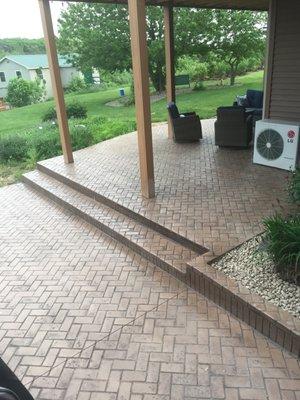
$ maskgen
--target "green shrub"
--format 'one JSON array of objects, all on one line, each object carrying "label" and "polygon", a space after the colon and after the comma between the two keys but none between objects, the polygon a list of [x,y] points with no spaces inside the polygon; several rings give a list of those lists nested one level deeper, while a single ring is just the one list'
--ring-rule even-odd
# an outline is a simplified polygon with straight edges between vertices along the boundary
[{"label": "green shrub", "polygon": [[88,126],[91,130],[93,137],[93,142],[96,143],[113,138],[120,135],[131,132],[136,130],[136,123],[134,120],[130,121],[126,121],[96,117],[88,121]]},{"label": "green shrub", "polygon": [[252,58],[243,59],[240,63],[237,70],[237,74],[240,75],[246,74],[246,73],[251,71],[255,71],[262,68],[262,59],[261,61],[259,57],[250,57]]},{"label": "green shrub", "polygon": [[79,119],[83,119],[87,118],[87,109],[85,106],[78,102],[74,102],[69,104],[68,104],[66,108],[67,110],[67,115],[68,119],[72,118]]},{"label": "green shrub", "polygon": [[[85,106],[78,102],[74,102],[66,105],[66,110],[68,119],[72,118],[79,119],[85,119],[87,116],[87,109]],[[57,115],[56,110],[54,107],[50,107],[44,114],[42,118],[43,123],[44,122],[49,121],[53,121],[57,119]]]},{"label": "green shrub", "polygon": [[[28,153],[29,159],[35,157],[36,161],[53,157],[62,154],[59,132],[57,126],[50,124],[46,124],[42,130],[33,132],[31,135],[30,144],[31,152]],[[84,124],[79,124],[78,121],[73,121],[69,125],[70,129],[71,141],[73,150],[75,151],[93,144],[93,137],[91,129]]]},{"label": "green shrub", "polygon": [[229,76],[229,68],[227,64],[224,62],[213,58],[209,60],[208,67],[208,74],[211,79],[216,79],[221,80],[221,82]]},{"label": "green shrub", "polygon": [[281,216],[275,216],[267,218],[263,221],[265,228],[266,228],[265,239],[266,248],[274,261],[277,271],[281,273],[284,278],[288,280],[292,280],[297,283],[299,283],[300,271],[300,215],[296,215],[287,219]]},{"label": "green shrub", "polygon": [[127,70],[120,72],[121,71],[110,72],[102,70],[101,72],[100,70],[101,81],[101,85],[106,88],[111,87],[115,87],[121,85],[130,85],[130,84],[132,80],[132,73],[129,71],[125,71]]},{"label": "green shrub", "polygon": [[80,92],[86,89],[88,85],[86,83],[81,77],[77,76],[78,77],[73,77],[68,86],[66,89],[66,92],[69,93]]},{"label": "green shrub", "polygon": [[56,120],[57,116],[55,107],[50,107],[44,114],[42,118],[43,123],[44,122],[48,121],[52,121]]},{"label": "green shrub", "polygon": [[37,78],[36,77],[35,81],[30,81],[31,93],[31,104],[34,104],[39,102],[43,99],[45,98],[46,91],[44,82],[41,79]]},{"label": "green shrub", "polygon": [[13,160],[18,161],[22,161],[26,159],[28,150],[28,144],[26,138],[23,136],[15,134],[15,135],[6,136],[0,138],[0,162],[5,162]]},{"label": "green shrub", "polygon": [[208,75],[208,68],[207,63],[199,61],[200,60],[195,57],[188,56],[184,56],[179,59],[176,74],[188,74],[190,77],[191,82],[192,82],[196,85],[206,79]]},{"label": "green shrub", "polygon": [[76,124],[73,126],[71,126],[71,137],[72,147],[74,151],[90,146],[94,144],[92,132],[90,128],[87,125],[83,124]]},{"label": "green shrub", "polygon": [[[18,135],[12,135],[0,138],[0,162],[15,161],[25,161],[29,163],[33,166],[35,162],[62,154],[59,132],[57,125],[53,123],[47,122],[40,126],[24,132]],[[126,121],[111,119],[100,117],[96,117],[83,120],[71,120],[69,123],[71,137],[72,147],[74,151],[114,137],[126,133],[136,130],[136,125],[135,121]]]},{"label": "green shrub", "polygon": [[194,91],[201,91],[205,90],[204,82],[203,81],[200,81],[196,82],[193,88]]},{"label": "green shrub", "polygon": [[[39,132],[34,132],[30,139],[30,149],[33,149],[33,155],[35,153],[36,161],[45,159],[53,157],[61,154],[61,147],[58,130],[56,129],[47,128]],[[32,159],[32,152],[30,155]]]},{"label": "green shrub", "polygon": [[85,85],[87,86],[83,89],[80,89],[77,93],[83,94],[92,93],[96,93],[105,89],[106,89],[106,86],[103,87],[101,84],[88,84],[90,85]]},{"label": "green shrub", "polygon": [[[0,162],[15,161],[29,161],[31,165],[40,160],[54,157],[62,153],[58,126],[50,123],[46,123],[41,126],[23,133],[23,136],[19,135],[12,135],[0,138]],[[80,124],[75,120],[70,123],[70,130],[72,146],[75,151],[93,144],[94,140],[91,128],[85,124]]]},{"label": "green shrub", "polygon": [[289,181],[288,190],[289,196],[292,201],[293,202],[299,205],[300,205],[300,168],[299,168],[295,171],[293,172],[291,177]]},{"label": "green shrub", "polygon": [[130,93],[129,93],[127,105],[134,105],[135,103],[135,94],[134,81],[132,78],[130,86]]},{"label": "green shrub", "polygon": [[11,106],[16,107],[20,107],[32,104],[38,102],[43,96],[44,92],[44,88],[38,80],[34,81],[28,81],[21,78],[15,78],[9,81],[7,92],[6,100]]}]

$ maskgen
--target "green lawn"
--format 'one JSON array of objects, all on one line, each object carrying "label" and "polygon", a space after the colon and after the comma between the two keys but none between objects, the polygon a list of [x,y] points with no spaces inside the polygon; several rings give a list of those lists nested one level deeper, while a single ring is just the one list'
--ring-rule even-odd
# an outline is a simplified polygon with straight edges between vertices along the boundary
[{"label": "green lawn", "polygon": [[[232,105],[236,95],[245,93],[247,89],[261,89],[263,81],[263,73],[259,71],[237,78],[236,85],[231,88],[226,81],[223,86],[217,84],[217,82],[205,82],[206,90],[200,91],[184,92],[177,94],[177,103],[181,112],[190,111],[196,111],[202,119],[215,116],[217,107],[223,105]],[[123,129],[133,129],[135,118],[135,110],[134,106],[126,107],[112,107],[106,106],[107,102],[118,99],[118,88],[91,93],[71,95],[66,95],[67,102],[77,100],[86,106],[88,111],[88,117],[92,117],[96,116],[109,118],[105,124],[101,126],[99,133],[99,140],[113,136],[113,130],[117,135],[128,131]],[[0,113],[0,138],[12,134],[19,134],[24,135],[32,130],[36,130],[41,122],[44,112],[51,106],[53,106],[53,100],[48,102],[37,104]],[[14,182],[18,180],[23,172],[34,168],[34,162],[29,160],[20,162],[12,160],[8,162],[0,162],[0,187]],[[167,120],[166,101],[164,99],[152,104],[151,110],[153,123]],[[129,93],[129,88],[125,88],[126,92]],[[120,123],[127,128],[120,127]]]},{"label": "green lawn", "polygon": [[[259,71],[238,78],[235,87],[229,87],[226,81],[224,86],[212,86],[211,82],[207,82],[207,89],[203,91],[182,93],[177,96],[177,103],[181,112],[193,110],[197,112],[201,118],[209,118],[215,115],[217,107],[223,105],[231,105],[237,94],[244,94],[246,90],[251,88],[258,89],[262,88],[262,82],[263,72]],[[108,102],[118,98],[118,88],[86,94],[65,95],[68,102],[76,99],[87,107],[88,111],[88,116],[102,116],[126,120],[131,120],[135,118],[135,111],[134,106],[126,107],[111,107],[104,105]],[[41,103],[0,113],[0,136],[12,133],[18,133],[27,128],[32,128],[40,123],[43,113],[51,106],[53,106],[53,101],[49,101],[44,103]],[[152,105],[152,118],[153,122],[165,121],[167,118],[165,98],[153,104]],[[130,88],[125,88],[128,93]]]}]

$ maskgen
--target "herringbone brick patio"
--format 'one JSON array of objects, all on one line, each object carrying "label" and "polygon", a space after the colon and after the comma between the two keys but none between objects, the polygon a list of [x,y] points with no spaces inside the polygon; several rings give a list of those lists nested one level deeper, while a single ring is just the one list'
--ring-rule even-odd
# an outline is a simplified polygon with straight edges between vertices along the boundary
[{"label": "herringbone brick patio", "polygon": [[136,133],[117,137],[89,148],[74,152],[75,164],[65,165],[60,157],[40,162],[38,167],[68,179],[73,183],[81,185],[96,194],[100,194],[122,206],[191,240],[208,249],[217,256],[259,233],[262,229],[261,220],[275,211],[287,206],[286,195],[286,172],[276,169],[252,164],[252,150],[220,149],[214,145],[214,120],[202,120],[204,136],[202,142],[179,144],[167,139],[167,124],[158,124],[153,126],[153,138],[156,192],[156,198],[148,200],[141,197]]},{"label": "herringbone brick patio", "polygon": [[34,191],[19,184],[0,189],[0,348],[1,356],[29,388],[36,399],[46,400],[73,399],[85,400],[126,399],[136,400],[249,399],[300,400],[300,367],[297,359],[180,282],[74,215],[65,211]]},{"label": "herringbone brick patio", "polygon": [[[219,148],[214,145],[214,120],[202,120],[204,138],[198,143],[174,143],[167,138],[167,124],[155,124],[153,128],[156,192],[156,198],[148,200],[140,196],[136,132],[75,152],[75,164],[65,165],[61,156],[38,164],[38,170],[27,174],[22,178],[28,184],[138,253],[149,261],[187,283],[219,304],[225,304],[225,308],[298,356],[300,347],[299,332],[299,321],[245,288],[218,272],[208,266],[208,262],[262,231],[262,219],[275,212],[290,212],[291,205],[287,202],[286,183],[287,172],[252,164],[252,149],[242,150]],[[224,291],[220,293],[220,284],[224,290],[224,284],[230,289],[225,303]],[[210,284],[217,279],[216,286]]]}]

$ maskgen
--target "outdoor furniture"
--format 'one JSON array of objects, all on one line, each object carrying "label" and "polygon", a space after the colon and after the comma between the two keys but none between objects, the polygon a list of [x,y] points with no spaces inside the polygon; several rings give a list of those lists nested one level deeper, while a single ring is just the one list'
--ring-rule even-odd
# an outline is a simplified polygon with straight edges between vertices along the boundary
[{"label": "outdoor furniture", "polygon": [[250,115],[255,115],[257,120],[262,118],[263,102],[263,98],[264,96],[263,91],[255,90],[247,90],[246,95],[244,96],[237,96],[237,100],[235,101],[233,105],[236,106],[241,106],[245,108],[246,112]]},{"label": "outdoor furniture", "polygon": [[248,147],[252,139],[252,116],[247,113],[244,107],[238,106],[233,106],[231,107],[219,107],[217,110],[217,119],[215,123],[215,144],[221,147],[236,147],[243,148]]},{"label": "outdoor furniture", "polygon": [[169,114],[172,124],[174,141],[179,142],[190,142],[199,141],[202,137],[202,131],[201,122],[199,116],[194,112],[180,114],[176,105],[173,101],[172,103],[168,103],[168,110]]},{"label": "outdoor furniture", "polygon": [[190,88],[190,79],[189,75],[178,75],[176,76],[175,77],[175,86],[188,85]]}]

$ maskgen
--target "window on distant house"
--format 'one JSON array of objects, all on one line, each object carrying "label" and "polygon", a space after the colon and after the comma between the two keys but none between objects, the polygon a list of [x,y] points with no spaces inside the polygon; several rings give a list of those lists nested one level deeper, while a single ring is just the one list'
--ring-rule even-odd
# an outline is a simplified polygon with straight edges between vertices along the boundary
[{"label": "window on distant house", "polygon": [[17,70],[16,73],[17,78],[22,78],[22,74],[21,71]]},{"label": "window on distant house", "polygon": [[6,80],[5,73],[4,72],[0,72],[0,82],[6,82]]}]

